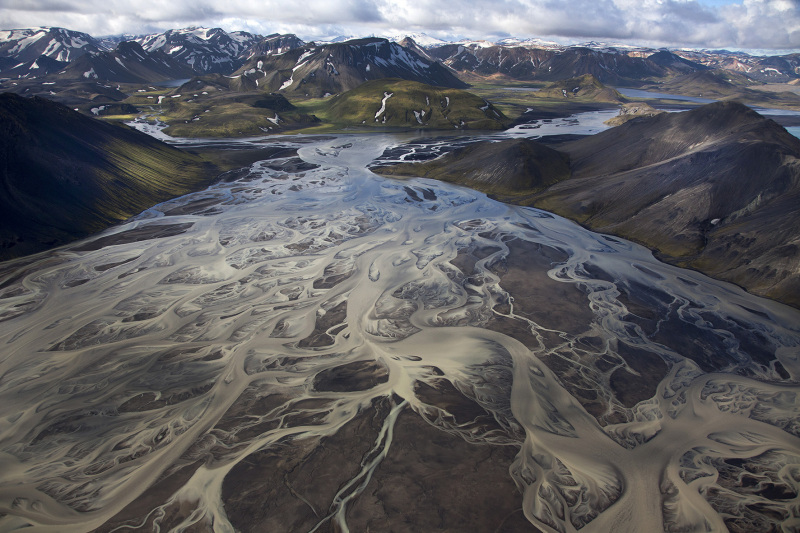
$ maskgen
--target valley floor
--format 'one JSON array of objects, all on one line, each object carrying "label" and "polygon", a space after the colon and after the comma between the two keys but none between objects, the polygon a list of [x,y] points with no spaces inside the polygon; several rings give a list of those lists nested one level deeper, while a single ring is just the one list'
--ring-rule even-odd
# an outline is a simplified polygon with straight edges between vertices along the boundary
[{"label": "valley floor", "polygon": [[[0,421],[0,532],[31,526],[34,531],[204,530],[223,531],[659,531],[663,530],[762,531],[798,528],[796,500],[800,486],[800,428],[797,424],[800,369],[800,311],[748,294],[731,285],[656,261],[647,249],[621,239],[594,233],[545,211],[503,204],[467,188],[424,179],[394,180],[377,177],[366,168],[378,158],[417,153],[408,136],[375,134],[228,140],[224,149],[266,149],[270,156],[208,189],[157,205],[127,223],[70,246],[0,265],[5,280],[0,291]],[[434,138],[417,141],[421,152],[447,144]]]}]

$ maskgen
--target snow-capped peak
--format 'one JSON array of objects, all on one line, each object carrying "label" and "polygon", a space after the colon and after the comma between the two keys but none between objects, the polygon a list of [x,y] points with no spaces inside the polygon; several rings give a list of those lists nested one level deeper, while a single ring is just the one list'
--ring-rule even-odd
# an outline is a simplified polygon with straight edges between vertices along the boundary
[{"label": "snow-capped peak", "polygon": [[27,38],[39,34],[40,37],[45,35],[50,29],[49,27],[33,27],[27,28],[5,30],[0,30],[0,42],[14,41]]},{"label": "snow-capped peak", "polygon": [[315,44],[320,45],[330,44],[344,42],[361,38],[361,37],[350,35],[351,36],[336,35],[334,36],[328,36],[313,40]]},{"label": "snow-capped peak", "polygon": [[146,51],[151,52],[159,50],[176,59],[184,62],[197,72],[202,73],[215,73],[228,74],[239,68],[243,62],[242,56],[254,45],[259,41],[260,37],[246,32],[234,32],[230,34],[219,28],[190,27],[181,29],[171,30],[161,33],[148,35],[135,39]]},{"label": "snow-capped peak", "polygon": [[622,43],[611,43],[592,41],[577,44],[576,46],[590,49],[602,52],[627,51],[632,51],[641,50],[641,47]]},{"label": "snow-capped peak", "polygon": [[489,48],[496,45],[488,41],[484,40],[465,40],[463,41],[459,41],[452,44],[457,44],[461,45],[465,47],[474,48]]},{"label": "snow-capped peak", "polygon": [[398,43],[402,41],[406,38],[410,38],[418,45],[424,48],[440,46],[448,43],[448,42],[428,35],[424,33],[412,33],[410,34],[406,34],[390,37],[389,40]]},{"label": "snow-capped peak", "polygon": [[0,55],[13,58],[22,62],[31,61],[42,55],[46,56],[59,61],[69,61],[87,52],[96,51],[102,48],[97,40],[87,34],[58,27],[33,27],[0,31]]},{"label": "snow-capped peak", "polygon": [[496,45],[508,47],[518,47],[533,48],[553,50],[558,50],[564,48],[564,46],[554,41],[549,41],[537,38],[520,39],[518,38],[505,38],[496,42]]}]

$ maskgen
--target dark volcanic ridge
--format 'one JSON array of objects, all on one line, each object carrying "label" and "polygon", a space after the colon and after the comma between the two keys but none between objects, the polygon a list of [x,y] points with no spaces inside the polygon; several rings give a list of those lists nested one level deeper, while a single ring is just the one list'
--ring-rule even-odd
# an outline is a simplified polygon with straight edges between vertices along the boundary
[{"label": "dark volcanic ridge", "polygon": [[664,258],[738,284],[758,294],[772,297],[796,306],[800,305],[800,278],[796,266],[800,260],[800,210],[800,141],[780,126],[738,102],[714,103],[685,113],[665,114],[631,121],[617,128],[564,146],[572,161],[573,179],[556,185],[538,197],[536,203],[573,218],[599,231],[615,233],[655,248]]},{"label": "dark volcanic ridge", "polygon": [[[648,117],[639,117],[606,132],[556,146],[560,154],[530,142],[524,151],[520,141],[478,143],[430,162],[381,167],[380,174],[431,177],[472,186],[497,195],[504,201],[537,206],[575,220],[597,231],[616,234],[651,247],[665,260],[698,270],[744,287],[757,294],[800,307],[800,275],[795,268],[800,259],[800,141],[775,122],[736,102],[719,102],[681,113],[666,113]],[[569,173],[557,162],[569,158]]]},{"label": "dark volcanic ridge", "polygon": [[528,139],[514,139],[495,142],[479,142],[454,150],[433,161],[372,167],[377,174],[395,177],[402,176],[414,176],[432,178],[454,183],[459,183],[490,194],[513,195],[542,189],[570,176],[569,161],[568,156],[544,145]]}]

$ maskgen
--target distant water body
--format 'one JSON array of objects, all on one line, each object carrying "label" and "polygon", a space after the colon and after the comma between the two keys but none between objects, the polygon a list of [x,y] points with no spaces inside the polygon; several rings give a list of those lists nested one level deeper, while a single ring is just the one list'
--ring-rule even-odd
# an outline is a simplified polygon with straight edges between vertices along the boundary
[{"label": "distant water body", "polygon": [[172,80],[168,80],[152,84],[155,86],[161,87],[174,88],[179,87],[191,79],[176,79]]},{"label": "distant water body", "polygon": [[678,95],[666,93],[646,91],[644,90],[628,88],[616,88],[617,91],[624,96],[634,98],[656,98],[668,100],[675,100],[691,102],[704,104],[707,103],[712,103],[716,100],[706,98]]},{"label": "distant water body", "polygon": [[[635,98],[658,98],[668,100],[673,100],[698,103],[704,104],[707,103],[712,103],[716,101],[711,99],[647,91],[638,89],[624,88],[615,88],[624,96]],[[768,117],[781,116],[796,116],[800,117],[800,111],[749,106],[760,114]],[[788,132],[800,139],[800,127],[793,126],[786,128]]]}]

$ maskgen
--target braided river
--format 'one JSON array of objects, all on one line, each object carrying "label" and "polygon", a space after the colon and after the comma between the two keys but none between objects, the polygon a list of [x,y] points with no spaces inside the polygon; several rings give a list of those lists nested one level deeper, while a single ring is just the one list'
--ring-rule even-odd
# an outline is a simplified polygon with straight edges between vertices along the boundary
[{"label": "braided river", "polygon": [[374,160],[399,160],[450,141],[380,134],[237,141],[241,146],[281,148],[285,154],[258,162],[203,191],[165,202],[102,234],[42,254],[0,264],[0,531],[414,531],[800,531],[800,312],[698,273],[660,263],[647,249],[618,238],[594,233],[548,212],[503,204],[473,190],[425,179],[393,180],[369,172]]}]

